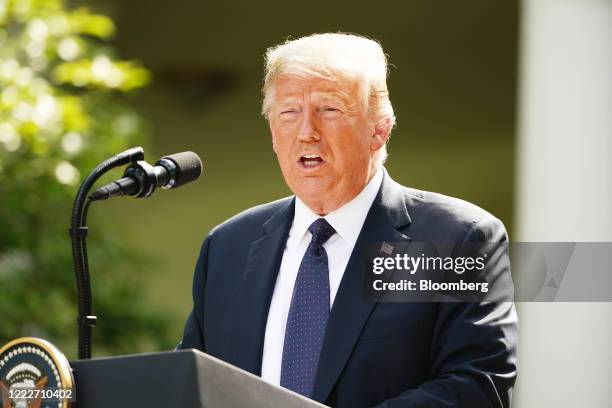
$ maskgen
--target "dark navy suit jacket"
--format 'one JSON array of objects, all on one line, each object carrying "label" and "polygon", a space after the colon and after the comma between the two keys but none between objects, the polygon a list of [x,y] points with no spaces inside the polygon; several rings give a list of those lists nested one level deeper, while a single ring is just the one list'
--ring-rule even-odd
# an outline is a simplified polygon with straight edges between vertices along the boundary
[{"label": "dark navy suit jacket", "polygon": [[[513,302],[464,303],[412,303],[368,302],[363,300],[363,278],[359,257],[354,250],[346,269],[330,313],[312,398],[329,406],[353,408],[374,406],[411,408],[430,407],[509,407],[516,374],[517,318]],[[261,375],[262,352],[268,311],[285,244],[294,214],[294,197],[249,209],[212,230],[205,240],[196,267],[193,286],[193,309],[186,323],[181,348],[196,348],[255,374]],[[508,238],[501,222],[487,212],[467,202],[437,194],[410,189],[397,184],[385,173],[382,186],[368,214],[355,247],[368,242],[446,241],[461,242],[478,241],[501,242]],[[508,259],[501,259],[488,273],[510,280]]]}]

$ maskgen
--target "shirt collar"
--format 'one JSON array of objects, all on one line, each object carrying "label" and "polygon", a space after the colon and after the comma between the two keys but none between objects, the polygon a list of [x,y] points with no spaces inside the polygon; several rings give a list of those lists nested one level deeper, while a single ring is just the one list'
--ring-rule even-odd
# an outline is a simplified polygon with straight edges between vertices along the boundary
[{"label": "shirt collar", "polygon": [[[383,171],[381,165],[378,169],[375,175],[360,193],[348,203],[324,216],[324,217],[335,230],[340,237],[350,246],[354,247],[366,217],[373,202],[381,186],[383,178]],[[312,211],[303,201],[296,196],[295,209],[295,214],[291,234],[287,242],[288,249],[295,249],[299,244],[304,236],[307,232],[309,226],[320,216]]]}]

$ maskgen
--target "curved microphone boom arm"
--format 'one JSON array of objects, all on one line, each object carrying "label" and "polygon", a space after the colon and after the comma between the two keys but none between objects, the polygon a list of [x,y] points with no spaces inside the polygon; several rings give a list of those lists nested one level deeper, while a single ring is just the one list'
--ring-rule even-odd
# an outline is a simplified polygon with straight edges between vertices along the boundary
[{"label": "curved microphone boom arm", "polygon": [[88,210],[92,201],[89,192],[97,180],[111,169],[144,159],[144,150],[140,147],[135,147],[113,156],[96,167],[82,183],[73,203],[71,222],[69,232],[71,239],[75,275],[77,284],[78,308],[77,324],[78,328],[78,359],[91,359],[91,334],[97,318],[92,314],[91,291],[86,243],[87,231],[86,223]]}]

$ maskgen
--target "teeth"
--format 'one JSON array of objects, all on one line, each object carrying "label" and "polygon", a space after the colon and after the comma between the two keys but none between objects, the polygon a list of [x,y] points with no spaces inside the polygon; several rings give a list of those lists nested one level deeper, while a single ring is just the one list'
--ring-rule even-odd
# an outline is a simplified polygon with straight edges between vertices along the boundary
[{"label": "teeth", "polygon": [[307,167],[313,167],[318,165],[319,163],[318,161],[314,160],[305,160],[307,161],[303,161],[303,165]]},{"label": "teeth", "polygon": [[320,156],[316,154],[306,154],[308,155],[304,155],[301,157],[308,159],[310,159],[319,158]]}]

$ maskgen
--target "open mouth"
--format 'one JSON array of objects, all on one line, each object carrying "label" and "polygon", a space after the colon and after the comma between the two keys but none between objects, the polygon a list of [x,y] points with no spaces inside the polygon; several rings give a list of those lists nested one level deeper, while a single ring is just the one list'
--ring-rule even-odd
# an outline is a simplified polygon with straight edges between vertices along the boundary
[{"label": "open mouth", "polygon": [[300,156],[298,162],[303,168],[314,168],[324,163],[324,160],[317,154],[307,154]]}]

